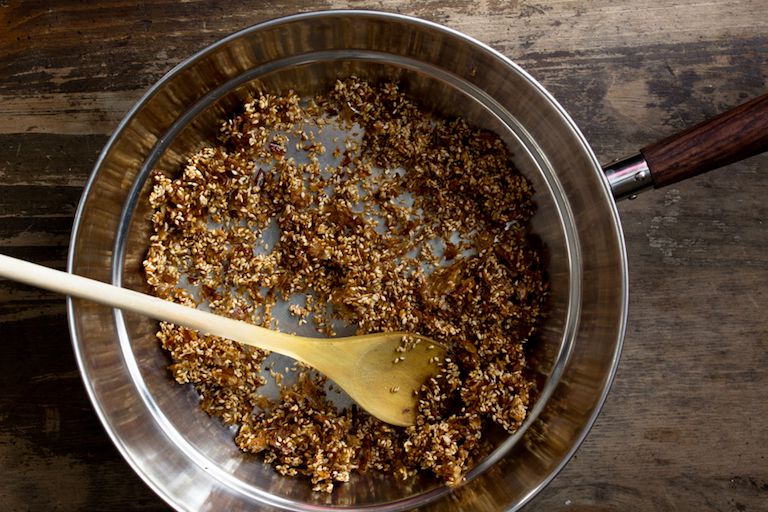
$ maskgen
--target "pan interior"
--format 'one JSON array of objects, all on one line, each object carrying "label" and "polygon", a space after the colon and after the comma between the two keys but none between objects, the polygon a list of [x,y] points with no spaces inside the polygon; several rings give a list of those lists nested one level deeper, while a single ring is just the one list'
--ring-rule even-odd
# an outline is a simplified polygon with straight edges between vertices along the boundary
[{"label": "pan interior", "polygon": [[[397,81],[411,97],[439,116],[461,116],[474,125],[498,133],[514,154],[516,165],[535,185],[537,209],[531,230],[546,246],[548,276],[551,283],[550,313],[538,340],[531,347],[531,358],[540,377],[540,398],[522,429],[515,436],[493,433],[496,449],[480,457],[469,479],[479,475],[512,448],[540,411],[558,381],[569,352],[570,333],[574,330],[578,301],[574,284],[580,281],[573,269],[579,269],[570,215],[557,180],[545,156],[513,115],[482,90],[457,76],[400,56],[355,50],[317,52],[276,61],[240,74],[199,100],[175,120],[146,155],[122,210],[112,271],[114,281],[137,290],[147,291],[141,269],[148,242],[149,224],[148,194],[151,188],[147,175],[154,168],[170,175],[177,173],[187,157],[216,137],[220,122],[237,110],[247,98],[259,92],[283,93],[291,89],[306,97],[328,90],[338,78],[357,76],[374,82]],[[178,450],[230,488],[281,507],[301,509],[302,504],[344,506],[386,505],[400,509],[430,502],[450,491],[429,477],[417,477],[403,483],[374,472],[353,476],[348,484],[338,486],[332,495],[311,492],[308,482],[280,476],[254,456],[241,453],[233,443],[234,430],[199,410],[195,389],[173,383],[167,368],[169,361],[155,337],[156,323],[137,316],[115,312],[122,354],[142,397],[153,418]],[[200,504],[211,497],[200,495]]]}]

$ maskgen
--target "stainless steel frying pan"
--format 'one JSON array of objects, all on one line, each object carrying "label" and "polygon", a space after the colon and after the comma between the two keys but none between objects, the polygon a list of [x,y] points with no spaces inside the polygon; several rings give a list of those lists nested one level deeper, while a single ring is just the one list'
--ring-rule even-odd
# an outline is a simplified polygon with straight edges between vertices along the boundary
[{"label": "stainless steel frying pan", "polygon": [[763,151],[768,144],[768,97],[763,97],[701,128],[648,147],[640,154],[602,169],[575,123],[547,91],[518,66],[482,43],[439,25],[398,15],[355,11],[331,11],[293,16],[263,23],[231,35],[182,62],[149,91],[128,113],[100,155],[79,205],[69,252],[68,271],[142,290],[141,261],[146,251],[148,174],[153,167],[170,171],[216,132],[217,124],[254,90],[294,90],[309,95],[325,90],[338,78],[353,74],[373,80],[397,80],[424,105],[445,116],[459,115],[502,136],[515,155],[518,168],[535,183],[538,210],[532,226],[547,246],[552,293],[551,313],[533,357],[542,380],[541,393],[524,426],[512,437],[502,437],[469,474],[464,485],[450,490],[425,477],[402,482],[376,474],[357,476],[330,495],[312,493],[305,481],[279,476],[256,458],[239,452],[231,441],[233,433],[200,411],[194,391],[171,382],[166,369],[167,361],[154,336],[155,326],[148,320],[77,300],[69,300],[69,319],[75,352],[89,395],[110,437],[137,473],[172,506],[180,510],[324,510],[344,508],[379,510],[515,510],[527,502],[564,466],[584,438],[600,410],[616,371],[627,317],[627,261],[615,200]]}]

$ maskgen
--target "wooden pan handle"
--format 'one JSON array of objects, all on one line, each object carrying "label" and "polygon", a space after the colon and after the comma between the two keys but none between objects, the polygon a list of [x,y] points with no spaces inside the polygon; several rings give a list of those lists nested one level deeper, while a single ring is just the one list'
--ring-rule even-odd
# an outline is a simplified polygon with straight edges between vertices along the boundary
[{"label": "wooden pan handle", "polygon": [[688,178],[741,160],[768,150],[768,93],[686,130],[643,148],[641,152],[647,163],[651,173],[654,188],[666,186]]}]

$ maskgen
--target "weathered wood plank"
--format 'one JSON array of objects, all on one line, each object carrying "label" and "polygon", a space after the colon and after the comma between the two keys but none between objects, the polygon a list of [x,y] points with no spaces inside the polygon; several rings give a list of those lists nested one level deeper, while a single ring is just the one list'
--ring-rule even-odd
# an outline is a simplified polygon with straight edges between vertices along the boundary
[{"label": "weathered wood plank", "polygon": [[43,95],[22,95],[0,96],[0,103],[3,112],[0,133],[43,133],[80,135],[85,134],[99,134],[108,135],[113,131],[119,121],[142,94],[140,91],[121,91],[117,92],[71,93],[54,93]]},{"label": "weathered wood plank", "polygon": [[0,134],[0,181],[3,185],[56,186],[83,187],[101,149],[107,141],[106,136],[92,134],[80,136],[53,134],[25,134]]},{"label": "weathered wood plank", "polygon": [[71,215],[62,217],[6,217],[0,218],[0,252],[12,256],[33,260],[51,266],[63,266],[72,225]]},{"label": "weathered wood plank", "polygon": [[[764,55],[768,52],[768,36],[740,38],[714,44],[703,42],[676,45],[662,44],[639,48],[605,48],[595,51],[543,53],[526,52],[515,58],[513,50],[504,46],[499,49],[517,60],[555,94],[581,126],[598,128],[595,139],[634,139],[638,145],[653,139],[660,125],[670,132],[680,129],[762,93],[768,68]],[[122,117],[141,95],[142,89],[80,93],[57,92],[40,95],[18,94],[0,97],[0,134],[42,133],[61,134],[110,134]]]},{"label": "weathered wood plank", "polygon": [[[75,365],[65,319],[63,301],[59,300],[56,312],[14,321],[3,321],[2,330],[4,341],[3,356],[0,360],[0,385],[4,390],[0,400],[0,466],[2,470],[0,505],[3,510],[14,511],[59,510],[124,510],[129,507],[133,510],[163,510],[168,509],[161,500],[151,492],[121,459],[93,412]],[[21,342],[8,344],[8,339]]]},{"label": "weathered wood plank", "polygon": [[0,218],[21,216],[30,217],[72,217],[82,192],[82,187],[58,186],[44,188],[34,185],[0,185],[0,211],[11,213],[6,214],[0,214]]},{"label": "weathered wood plank", "polygon": [[[335,7],[348,7],[346,3],[314,1],[299,4],[289,1],[274,2],[257,9],[244,9],[238,2],[173,2],[161,1],[137,6],[129,2],[108,2],[98,6],[73,2],[59,2],[56,9],[48,9],[45,2],[10,2],[0,13],[0,25],[7,27],[0,56],[0,74],[5,77],[0,86],[0,93],[27,91],[33,93],[142,90],[155,81],[173,65],[194,51],[231,32],[257,22],[287,13]],[[663,5],[651,0],[620,4],[606,0],[587,3],[575,0],[541,3],[524,1],[440,2],[429,1],[409,2],[391,0],[360,7],[408,13],[444,23],[492,45],[514,59],[525,59],[526,55],[559,54],[560,62],[587,51],[608,56],[613,52],[648,46],[698,43],[716,50],[718,44],[733,40],[765,39],[768,21],[757,14],[764,6],[762,0],[713,2],[683,1]],[[633,65],[633,59],[625,59],[625,65]]]}]

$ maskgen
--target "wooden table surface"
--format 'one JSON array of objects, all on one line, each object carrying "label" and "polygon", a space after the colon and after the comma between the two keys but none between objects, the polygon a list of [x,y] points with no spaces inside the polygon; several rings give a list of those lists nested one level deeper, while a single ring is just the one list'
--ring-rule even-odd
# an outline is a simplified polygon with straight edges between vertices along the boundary
[{"label": "wooden table surface", "polygon": [[[478,1],[469,0],[352,2],[276,0],[269,2],[105,2],[0,0],[0,252],[63,269],[74,211],[97,154],[125,112],[148,87],[185,56],[235,30],[266,19],[298,11],[343,7],[372,8],[415,15],[445,24],[480,39],[520,63],[547,87],[574,117],[601,160],[608,161],[768,90],[768,7],[765,0]],[[589,437],[565,470],[525,509],[530,511],[643,510],[768,511],[768,228],[768,154],[620,204],[631,270],[630,321],[618,376],[603,412]],[[131,471],[106,436],[83,389],[72,352],[62,297],[0,279],[0,510],[167,510],[167,506]]]}]

